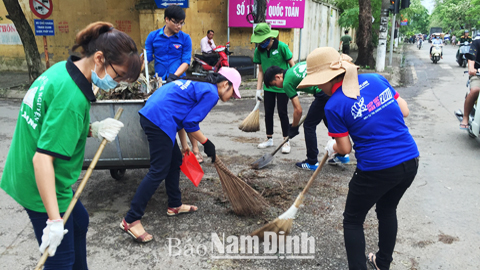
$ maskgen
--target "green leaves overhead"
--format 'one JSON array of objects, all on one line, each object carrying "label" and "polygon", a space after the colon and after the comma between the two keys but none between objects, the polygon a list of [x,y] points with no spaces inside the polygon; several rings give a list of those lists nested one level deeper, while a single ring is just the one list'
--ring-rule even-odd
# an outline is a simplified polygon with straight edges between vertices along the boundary
[{"label": "green leaves overhead", "polygon": [[443,28],[445,33],[451,30],[455,32],[461,29],[465,29],[478,28],[480,25],[480,0],[437,0],[436,5],[433,12],[431,16],[431,26],[439,26]]}]

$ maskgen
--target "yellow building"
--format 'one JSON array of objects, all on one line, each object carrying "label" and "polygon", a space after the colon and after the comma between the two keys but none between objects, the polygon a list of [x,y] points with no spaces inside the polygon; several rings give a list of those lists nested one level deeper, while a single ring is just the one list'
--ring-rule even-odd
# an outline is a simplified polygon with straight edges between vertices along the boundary
[{"label": "yellow building", "polygon": [[[164,26],[164,9],[156,9],[154,0],[53,0],[53,14],[48,18],[54,20],[55,36],[47,36],[48,49],[50,64],[67,59],[70,53],[77,32],[93,21],[107,21],[113,23],[116,28],[129,34],[135,41],[139,49],[144,47],[145,40],[150,32]],[[321,26],[321,20],[317,21],[317,16],[328,15],[328,19],[336,22],[338,18],[338,9],[328,4],[323,3],[317,0],[306,0],[305,29],[302,35],[303,45],[300,40],[299,29],[280,29],[279,39],[289,45],[290,49],[294,54],[294,60],[305,59],[307,51],[303,51],[300,57],[299,48],[308,48],[322,46],[338,46],[340,35],[340,27],[328,28],[334,25],[330,23]],[[224,45],[227,41],[228,26],[227,21],[228,0],[189,0],[189,7],[185,9],[186,13],[186,23],[182,30],[191,36],[193,48],[193,53],[200,53],[200,41],[206,34],[207,30],[211,29],[215,31],[214,42],[218,45]],[[27,70],[23,47],[15,36],[13,23],[6,18],[7,12],[2,0],[0,4],[0,64],[0,70]],[[250,43],[252,28],[230,28],[230,50],[237,55],[253,56],[255,45]],[[33,20],[37,18],[30,9],[29,0],[18,0],[33,30]],[[39,35],[36,39],[39,50],[44,62],[43,38]],[[309,19],[307,17],[312,8],[316,11],[324,11]],[[325,32],[321,35],[314,33],[309,33],[308,31]],[[310,40],[314,36],[319,36],[318,40]],[[11,32],[5,32],[1,29],[9,30]],[[304,46],[308,40],[309,46]]]}]

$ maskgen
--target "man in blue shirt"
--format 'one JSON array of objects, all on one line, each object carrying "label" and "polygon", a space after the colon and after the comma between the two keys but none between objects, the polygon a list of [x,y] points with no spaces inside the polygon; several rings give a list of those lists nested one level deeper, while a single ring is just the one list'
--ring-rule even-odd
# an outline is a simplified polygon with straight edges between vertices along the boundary
[{"label": "man in blue shirt", "polygon": [[170,77],[170,80],[174,80],[184,76],[187,69],[190,64],[192,52],[192,42],[189,35],[181,31],[182,26],[185,24],[185,13],[181,7],[175,5],[171,5],[165,9],[165,13],[164,17],[165,21],[165,26],[162,28],[151,32],[146,39],[145,46],[147,54],[147,60],[149,61],[155,60],[155,72],[164,80]]}]

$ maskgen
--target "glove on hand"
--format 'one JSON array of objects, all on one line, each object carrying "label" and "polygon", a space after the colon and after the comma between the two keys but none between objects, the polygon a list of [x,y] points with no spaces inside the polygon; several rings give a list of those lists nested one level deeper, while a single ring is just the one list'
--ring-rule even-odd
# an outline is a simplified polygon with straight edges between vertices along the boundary
[{"label": "glove on hand", "polygon": [[333,148],[334,144],[336,144],[336,143],[335,139],[331,139],[330,142],[329,140],[325,148],[325,150],[329,151],[328,152],[328,155],[331,156],[335,154],[336,153],[334,149]]},{"label": "glove on hand", "polygon": [[289,129],[288,133],[289,139],[291,139],[295,137],[295,136],[299,134],[299,126],[293,127],[292,124],[289,124]]},{"label": "glove on hand", "polygon": [[262,94],[263,90],[256,90],[256,99],[260,101],[264,101],[263,100]]},{"label": "glove on hand", "polygon": [[204,144],[203,142],[204,150],[205,154],[206,153],[208,157],[211,157],[213,163],[215,162],[216,156],[215,146],[208,138],[207,140]]},{"label": "glove on hand", "polygon": [[169,83],[176,80],[180,79],[181,78],[176,75],[172,73],[173,74],[169,74],[169,76],[167,78],[166,83]]},{"label": "glove on hand", "polygon": [[64,219],[54,220],[55,221],[47,220],[47,226],[43,229],[42,242],[39,248],[40,252],[43,254],[48,246],[49,256],[54,256],[57,248],[60,244],[62,240],[64,235],[68,233],[68,229],[64,229],[63,220]]},{"label": "glove on hand", "polygon": [[115,138],[122,127],[124,126],[122,122],[119,121],[112,118],[107,118],[102,121],[97,121],[91,124],[91,130],[92,136],[101,140],[104,138],[109,142],[111,142],[116,139]]}]

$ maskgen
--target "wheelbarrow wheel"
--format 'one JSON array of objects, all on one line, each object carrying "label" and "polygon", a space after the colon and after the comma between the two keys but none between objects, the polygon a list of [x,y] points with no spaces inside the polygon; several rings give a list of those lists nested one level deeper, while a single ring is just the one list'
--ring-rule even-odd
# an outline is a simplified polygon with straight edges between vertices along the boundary
[{"label": "wheelbarrow wheel", "polygon": [[124,177],[126,170],[127,169],[110,169],[110,173],[112,177],[116,180],[120,180]]}]

